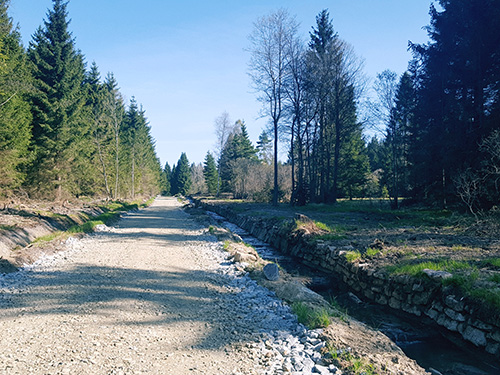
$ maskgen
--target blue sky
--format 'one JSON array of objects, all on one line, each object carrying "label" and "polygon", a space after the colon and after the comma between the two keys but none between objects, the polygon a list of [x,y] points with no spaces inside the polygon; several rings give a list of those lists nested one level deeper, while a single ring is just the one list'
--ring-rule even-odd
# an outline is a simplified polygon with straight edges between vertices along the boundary
[{"label": "blue sky", "polygon": [[[71,0],[68,6],[70,25],[77,47],[85,55],[87,63],[96,62],[103,77],[109,72],[113,72],[127,101],[133,96],[143,105],[152,129],[161,163],[176,163],[182,151],[186,153],[191,162],[202,162],[207,151],[215,145],[214,119],[226,110],[233,120],[245,119],[251,139],[255,142],[268,121],[259,117],[260,104],[256,100],[247,75],[249,55],[245,50],[248,46],[248,37],[257,18],[281,8],[287,9],[301,24],[300,32],[306,40],[317,15],[322,9],[328,9],[335,29],[341,38],[352,44],[357,55],[364,59],[365,74],[372,79],[384,69],[391,69],[400,74],[404,71],[411,56],[407,50],[408,40],[422,44],[428,40],[426,32],[422,28],[428,24],[431,0],[231,0],[142,0]],[[10,15],[19,26],[26,46],[52,6],[52,0],[11,0]]]}]

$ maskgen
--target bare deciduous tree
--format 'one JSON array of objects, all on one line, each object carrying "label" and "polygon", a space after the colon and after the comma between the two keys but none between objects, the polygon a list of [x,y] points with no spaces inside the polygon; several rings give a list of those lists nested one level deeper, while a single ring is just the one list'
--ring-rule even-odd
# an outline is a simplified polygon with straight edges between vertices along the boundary
[{"label": "bare deciduous tree", "polygon": [[290,59],[289,50],[290,40],[294,39],[297,32],[298,25],[295,18],[291,17],[286,10],[282,9],[261,18],[255,23],[253,31],[249,37],[250,45],[249,51],[251,55],[249,67],[249,74],[253,82],[254,89],[260,94],[259,99],[263,105],[263,114],[271,118],[274,134],[274,176],[273,205],[277,205],[279,188],[278,173],[278,141],[280,121],[282,117],[285,97],[285,80]]},{"label": "bare deciduous tree", "polygon": [[217,191],[216,195],[219,196],[220,192],[220,184],[221,180],[220,173],[220,164],[221,156],[227,141],[230,134],[234,132],[235,125],[231,120],[228,113],[225,110],[220,116],[216,118],[214,123],[215,127],[216,140],[215,149],[214,151],[217,163],[218,180],[217,181]]},{"label": "bare deciduous tree", "polygon": [[470,169],[466,169],[468,170],[463,171],[456,176],[453,181],[455,185],[458,195],[467,207],[470,212],[477,218],[477,214],[475,208],[482,189],[482,181],[480,177],[473,171]]}]

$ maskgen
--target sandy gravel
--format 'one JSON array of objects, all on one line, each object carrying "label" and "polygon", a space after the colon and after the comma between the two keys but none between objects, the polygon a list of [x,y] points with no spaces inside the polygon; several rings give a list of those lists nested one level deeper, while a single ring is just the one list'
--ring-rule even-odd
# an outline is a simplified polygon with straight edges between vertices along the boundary
[{"label": "sandy gravel", "polygon": [[78,251],[69,252],[55,261],[40,265],[24,276],[23,286],[11,289],[0,298],[0,374],[248,374],[256,372],[255,365],[249,354],[249,342],[259,334],[259,321],[252,326],[239,324],[238,309],[232,303],[216,269],[220,260],[214,258],[213,247],[220,246],[184,213],[175,199],[159,199],[149,208],[127,215],[113,231],[87,237],[75,244]]}]

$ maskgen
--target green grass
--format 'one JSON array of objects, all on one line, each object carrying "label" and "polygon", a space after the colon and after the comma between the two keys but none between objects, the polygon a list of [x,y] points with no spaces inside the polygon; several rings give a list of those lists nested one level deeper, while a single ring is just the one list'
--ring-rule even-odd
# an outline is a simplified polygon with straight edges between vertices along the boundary
[{"label": "green grass", "polygon": [[332,316],[336,317],[345,322],[349,322],[349,317],[347,309],[346,309],[341,306],[333,295],[330,295],[328,299],[328,303],[329,303],[333,310],[332,312]]},{"label": "green grass", "polygon": [[431,269],[429,270],[452,272],[462,270],[475,269],[470,263],[464,261],[444,260],[440,260],[438,261],[429,261],[417,263],[405,263],[397,265],[389,266],[386,269],[392,274],[400,275],[404,274],[409,275],[415,277],[423,277],[423,269]]},{"label": "green grass", "polygon": [[336,230],[328,225],[322,222],[317,221],[313,222],[315,223],[316,227],[322,230],[329,232],[335,232]]},{"label": "green grass", "polygon": [[60,231],[57,231],[50,234],[36,238],[33,242],[34,243],[43,243],[52,241],[61,237],[64,232]]},{"label": "green grass", "polygon": [[[84,223],[79,225],[73,225],[65,231],[57,231],[45,236],[40,237],[34,240],[33,243],[38,243],[49,242],[58,239],[64,238],[72,234],[85,233],[92,233],[97,225],[103,224],[107,225],[111,224],[120,218],[120,212],[125,211],[129,211],[137,209],[141,206],[145,205],[148,203],[128,202],[113,201],[99,207],[105,212],[93,218],[90,218],[86,215],[83,217],[89,220]],[[63,217],[68,218],[68,215]]]},{"label": "green grass", "polygon": [[376,375],[377,373],[375,367],[364,359],[353,355],[350,351],[346,350],[338,350],[333,347],[331,343],[327,343],[327,349],[332,358],[337,364],[339,366],[348,371],[347,373],[357,375]]},{"label": "green grass", "polygon": [[476,269],[472,269],[472,271],[465,273],[455,274],[450,278],[443,280],[443,284],[449,286],[453,286],[459,288],[466,293],[470,294],[470,293],[474,288],[474,284],[479,278],[479,271]]},{"label": "green grass", "polygon": [[485,260],[484,263],[487,265],[489,265],[500,268],[500,257],[496,258],[490,258]]},{"label": "green grass", "polygon": [[[446,271],[453,275],[449,278],[442,280],[443,285],[458,288],[464,295],[481,303],[484,303],[500,311],[500,287],[496,288],[487,288],[482,286],[481,281],[488,280],[493,282],[500,283],[500,274],[496,274],[487,278],[481,276],[480,271],[477,266],[471,262],[450,260],[439,260],[437,261],[430,261],[412,264],[405,264],[386,267],[388,271],[393,274],[404,274],[416,277],[424,277],[423,270],[428,269],[439,271]],[[480,264],[490,264],[496,266],[498,258],[490,259],[485,262],[477,262]]]},{"label": "green grass", "polygon": [[470,291],[470,295],[480,301],[484,301],[489,304],[495,308],[500,310],[500,288],[487,289],[485,288],[477,288]]},{"label": "green grass", "polygon": [[345,253],[345,257],[347,261],[351,263],[356,261],[362,259],[362,256],[360,252],[356,250],[357,251],[348,251]]},{"label": "green grass", "polygon": [[323,308],[319,309],[314,309],[302,302],[294,302],[291,307],[293,311],[297,317],[298,322],[306,326],[311,329],[328,327],[330,323],[330,313],[327,309]]},{"label": "green grass", "polygon": [[368,247],[370,248],[367,248],[365,253],[364,256],[367,257],[371,258],[376,256],[381,253],[381,250],[372,248]]},{"label": "green grass", "polygon": [[489,281],[496,282],[494,283],[499,283],[500,285],[500,273],[497,273],[489,277]]},{"label": "green grass", "polygon": [[10,231],[15,229],[16,227],[16,225],[10,225],[0,224],[0,230]]}]

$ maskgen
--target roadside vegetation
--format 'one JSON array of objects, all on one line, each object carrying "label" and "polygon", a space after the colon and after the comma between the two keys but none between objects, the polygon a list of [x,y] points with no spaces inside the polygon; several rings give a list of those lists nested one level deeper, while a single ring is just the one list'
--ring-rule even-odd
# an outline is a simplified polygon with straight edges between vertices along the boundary
[{"label": "roadside vegetation", "polygon": [[71,225],[68,229],[54,232],[48,235],[36,238],[32,243],[43,243],[55,240],[68,238],[70,236],[77,234],[81,234],[92,233],[98,225],[110,225],[118,220],[124,212],[136,210],[150,205],[154,199],[152,198],[145,202],[141,201],[127,202],[114,201],[101,205],[96,206],[103,211],[103,213],[95,217],[85,214],[80,214],[80,220],[84,220],[81,224]]}]

